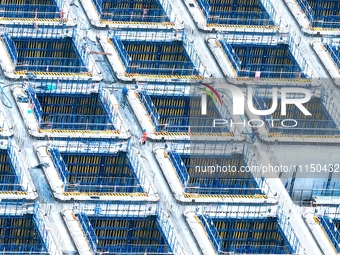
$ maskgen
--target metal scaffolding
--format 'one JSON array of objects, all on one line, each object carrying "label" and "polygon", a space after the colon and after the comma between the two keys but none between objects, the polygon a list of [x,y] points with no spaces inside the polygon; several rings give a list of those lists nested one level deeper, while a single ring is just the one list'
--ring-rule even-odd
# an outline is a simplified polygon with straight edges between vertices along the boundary
[{"label": "metal scaffolding", "polygon": [[60,19],[61,11],[64,5],[64,0],[46,0],[42,2],[38,0],[31,1],[19,0],[6,0],[1,2],[0,7],[2,10],[0,13],[0,18],[6,18],[19,19],[17,20],[24,19],[41,20],[52,19],[50,20],[56,19]]},{"label": "metal scaffolding", "polygon": [[17,149],[13,146],[12,142],[8,142],[7,146],[0,149],[0,165],[1,169],[0,182],[0,191],[5,192],[9,194],[20,194],[20,192],[27,191],[27,187],[23,187],[23,178],[24,172],[22,164],[19,159]]},{"label": "metal scaffolding", "polygon": [[127,0],[123,1],[111,0],[92,0],[96,8],[98,13],[101,20],[109,21],[130,22],[149,22],[156,23],[169,22],[172,11],[172,8],[168,0],[152,0],[134,1]]},{"label": "metal scaffolding", "polygon": [[14,202],[0,202],[0,226],[1,236],[0,247],[1,251],[7,254],[21,254],[25,255],[32,254],[47,254],[54,255],[59,254],[52,237],[49,227],[44,220],[37,203],[28,201],[18,201]]},{"label": "metal scaffolding", "polygon": [[78,84],[72,84],[72,86],[60,86],[51,83],[46,85],[45,89],[40,88],[36,91],[31,83],[26,92],[38,123],[39,129],[44,130],[67,130],[75,132],[83,130],[104,131],[117,130],[121,130],[122,126],[122,122],[118,117],[117,105],[112,101],[116,101],[105,89],[93,90],[91,85],[86,83]]},{"label": "metal scaffolding", "polygon": [[[179,144],[173,144],[166,150],[167,156],[174,167],[183,187],[183,192],[190,194],[225,195],[259,195],[268,194],[269,190],[268,186],[261,172],[257,165],[255,154],[251,148],[246,143],[241,147],[233,143],[229,143],[218,141],[207,141],[206,144],[192,142],[186,146]],[[251,166],[253,168],[242,171],[242,168]]]},{"label": "metal scaffolding", "polygon": [[2,35],[2,40],[5,44],[13,64],[15,72],[44,72],[53,74],[54,73],[73,73],[88,72],[89,57],[87,41],[79,38],[74,28],[66,28],[52,27],[44,29],[40,29],[16,27],[9,28]]},{"label": "metal scaffolding", "polygon": [[340,234],[339,229],[340,223],[339,219],[328,217],[330,216],[324,215],[320,215],[317,213],[316,212],[317,221],[318,219],[319,223],[324,230],[326,234],[327,234],[330,241],[333,246],[333,247],[339,254],[340,250]]},{"label": "metal scaffolding", "polygon": [[206,19],[206,23],[210,25],[237,25],[260,26],[271,26],[275,25],[276,12],[273,6],[270,1],[266,0],[254,0],[250,1],[234,0],[227,0],[229,1],[221,0],[216,1],[208,0],[198,0],[197,2],[199,7],[202,11],[204,16]]},{"label": "metal scaffolding", "polygon": [[165,131],[170,132],[202,133],[219,133],[230,132],[230,131],[227,125],[215,125],[215,119],[221,119],[228,120],[232,118],[227,107],[219,102],[215,94],[210,93],[207,99],[207,113],[203,116],[202,111],[201,95],[206,91],[198,84],[196,85],[177,85],[171,86],[160,84],[156,85],[148,84],[139,89],[138,95],[141,102],[147,111],[153,123],[155,132]]},{"label": "metal scaffolding", "polygon": [[[227,217],[225,216],[228,212],[225,213],[221,211],[214,216],[214,211],[209,213],[204,213],[196,212],[197,217],[201,222],[207,233],[217,254],[233,253],[258,254],[298,254],[300,249],[300,243],[289,221],[289,219],[279,212],[268,215],[265,213],[250,215],[245,215],[241,216],[237,214],[231,214]],[[246,206],[243,206],[243,214]]]},{"label": "metal scaffolding", "polygon": [[67,148],[63,142],[64,146],[58,148],[53,141],[52,147],[48,149],[50,155],[61,180],[64,183],[63,188],[64,192],[71,192],[94,193],[102,194],[107,193],[113,196],[125,193],[133,194],[134,193],[149,193],[151,188],[150,184],[146,179],[145,170],[143,170],[137,153],[131,146],[130,142],[112,142],[105,147],[94,144],[85,144],[81,142],[77,142],[67,143]]},{"label": "metal scaffolding", "polygon": [[311,27],[316,28],[339,28],[340,20],[339,15],[340,6],[338,1],[328,1],[308,0],[297,0],[297,2],[306,16],[310,23]]},{"label": "metal scaffolding", "polygon": [[160,31],[156,32],[145,32],[144,36],[150,40],[146,41],[142,40],[143,35],[136,33],[130,33],[121,34],[121,32],[116,30],[108,32],[109,41],[115,48],[125,68],[125,73],[128,74],[153,75],[174,76],[197,76],[204,75],[204,71],[201,70],[201,61],[199,58],[195,49],[184,31],[179,35],[174,36],[173,33],[169,33]]},{"label": "metal scaffolding", "polygon": [[312,75],[309,70],[307,63],[290,34],[286,34],[264,33],[263,35],[244,33],[241,36],[238,32],[233,34],[219,35],[216,43],[220,46],[228,58],[238,77],[277,78],[304,78],[311,77]]},{"label": "metal scaffolding", "polygon": [[[286,106],[287,115],[283,119],[281,113],[280,98],[279,100],[279,104],[275,112],[270,115],[265,116],[261,116],[261,118],[265,124],[269,134],[278,133],[296,135],[338,135],[340,132],[336,126],[340,124],[339,114],[335,103],[332,99],[329,91],[322,87],[320,97],[314,97],[303,105],[313,116],[305,116],[302,112],[298,111],[296,106],[292,104]],[[272,93],[271,95],[272,88],[267,87],[255,90],[253,97],[253,102],[257,109],[264,110],[270,109],[272,102]],[[302,96],[294,93],[293,97],[290,94],[290,98],[299,98]],[[285,125],[290,127],[286,128],[278,123],[282,122],[283,120]],[[266,120],[273,120],[277,121],[274,125]]]},{"label": "metal scaffolding", "polygon": [[[183,254],[173,229],[172,223],[169,220],[167,213],[161,210],[159,206],[155,209],[146,205],[138,204],[133,205],[125,203],[120,203],[122,210],[111,211],[104,211],[100,210],[90,214],[85,211],[76,212],[77,218],[88,241],[93,252],[98,251],[113,253],[128,254],[135,255],[143,253],[172,254]],[[127,212],[126,208],[131,208]]]}]

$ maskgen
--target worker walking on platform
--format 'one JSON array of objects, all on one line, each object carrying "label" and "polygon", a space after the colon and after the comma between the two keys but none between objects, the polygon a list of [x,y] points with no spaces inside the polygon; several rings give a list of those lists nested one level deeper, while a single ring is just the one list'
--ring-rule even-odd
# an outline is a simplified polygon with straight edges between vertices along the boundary
[{"label": "worker walking on platform", "polygon": [[142,19],[144,22],[144,19],[148,13],[149,9],[148,6],[145,6],[144,10],[143,8],[143,14]]},{"label": "worker walking on platform", "polygon": [[144,145],[145,144],[148,137],[148,136],[145,129],[143,130],[142,139],[142,144]]}]

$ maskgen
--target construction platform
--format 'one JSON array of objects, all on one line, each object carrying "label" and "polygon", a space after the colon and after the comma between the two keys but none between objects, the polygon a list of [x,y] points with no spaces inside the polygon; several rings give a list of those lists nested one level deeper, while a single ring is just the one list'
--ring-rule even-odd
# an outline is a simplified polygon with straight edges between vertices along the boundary
[{"label": "construction platform", "polygon": [[312,43],[312,46],[315,52],[316,53],[331,77],[332,78],[333,78],[336,85],[340,87],[340,62],[339,55],[340,57],[339,44],[339,40],[335,39],[327,38],[322,38],[321,41],[317,41]]},{"label": "construction platform", "polygon": [[[331,96],[332,92],[324,86],[311,92],[311,98],[308,102],[303,104],[304,108],[312,115],[307,115],[297,108],[295,104],[286,105],[286,115],[282,115],[281,102],[278,98],[277,107],[273,113],[269,115],[262,115],[260,119],[246,108],[246,113],[252,124],[257,126],[260,138],[268,142],[280,141],[281,142],[289,142],[294,141],[295,143],[304,142],[316,143],[320,142],[325,143],[339,143],[340,134],[339,127],[339,121],[338,104]],[[272,96],[268,90],[273,91],[272,89],[262,87],[255,90],[253,97],[253,103],[256,109],[261,110],[267,110],[272,108]],[[291,99],[304,98],[297,94],[291,94],[286,97]]]},{"label": "construction platform", "polygon": [[226,211],[223,207],[218,211],[212,210],[206,207],[203,209],[198,208],[195,212],[189,211],[184,213],[187,221],[192,231],[204,254],[208,255],[225,253],[246,254],[302,254],[299,241],[290,223],[288,218],[281,214],[281,209],[277,206],[270,207],[266,206],[259,207],[245,206],[228,206]]},{"label": "construction platform", "polygon": [[143,32],[137,31],[125,32],[114,30],[106,35],[100,35],[99,40],[102,47],[107,54],[107,57],[118,79],[122,81],[141,81],[174,80],[187,82],[191,80],[199,80],[209,76],[206,71],[204,66],[192,44],[187,37],[185,32],[163,32],[165,31]]},{"label": "construction platform", "polygon": [[77,35],[74,28],[54,28],[43,30],[36,30],[32,28],[20,28],[20,27],[1,34],[0,52],[4,57],[0,63],[5,76],[11,79],[28,78],[28,74],[37,76],[35,78],[53,78],[57,79],[64,78],[86,78],[95,81],[101,80],[102,78],[96,66],[93,58],[90,54],[90,50],[86,40]]},{"label": "construction platform", "polygon": [[[56,84],[47,84],[46,87],[34,90],[33,84],[29,84],[24,90],[21,86],[12,86],[13,96],[17,99],[17,103],[25,123],[29,130],[30,135],[39,138],[52,138],[57,137],[61,138],[76,137],[82,138],[91,137],[105,139],[113,138],[122,139],[128,139],[130,136],[124,126],[118,110],[118,105],[114,95],[110,94],[108,90],[86,85],[82,86],[77,85],[72,87],[67,86],[66,88],[60,87]],[[24,98],[27,100],[21,101],[17,98]]]},{"label": "construction platform", "polygon": [[281,24],[280,18],[277,14],[271,2],[267,0],[243,1],[237,1],[233,0],[225,1],[201,0],[185,0],[184,2],[189,12],[199,28],[200,29],[205,32],[226,31],[248,31],[261,30],[264,32],[272,32],[279,29]]},{"label": "construction platform", "polygon": [[270,159],[272,166],[277,168],[277,174],[276,178],[271,178],[279,181],[292,201],[296,204],[302,207],[309,207],[316,204],[326,206],[333,206],[339,202],[338,195],[339,195],[338,188],[340,177],[340,166],[338,156],[340,150],[336,144],[319,143],[317,147],[297,142],[291,142],[286,144],[280,143],[280,145],[275,144],[271,144],[267,147],[261,147],[261,150],[265,150],[267,154],[271,154]]},{"label": "construction platform", "polygon": [[152,28],[159,29],[178,29],[183,28],[183,22],[180,21],[168,0],[150,0],[136,1],[98,0],[91,0],[90,4],[84,0],[80,0],[85,11],[92,25],[99,28],[127,28],[131,29],[135,28],[142,29],[148,29]]},{"label": "construction platform", "polygon": [[216,95],[211,93],[207,98],[206,113],[202,115],[202,109],[201,96],[206,90],[199,84],[192,86],[186,84],[182,85],[177,84],[173,86],[165,84],[159,84],[155,85],[148,85],[147,88],[139,87],[135,89],[130,89],[127,93],[127,99],[140,125],[147,133],[150,140],[188,140],[192,139],[197,140],[215,139],[226,140],[244,140],[240,137],[237,128],[219,127],[215,122],[216,119],[230,119],[231,117],[227,107],[220,102]]},{"label": "construction platform", "polygon": [[1,92],[3,96],[4,94],[5,101],[4,99],[4,103],[0,104],[0,136],[4,138],[13,136],[13,124],[8,121],[8,118],[6,114],[5,107],[10,109],[11,107],[12,109],[13,105],[11,101],[6,95],[4,92],[3,88],[1,85],[3,84],[0,80]]},{"label": "construction platform", "polygon": [[25,24],[33,26],[37,29],[41,26],[50,25],[61,25],[72,26],[76,25],[71,14],[69,10],[70,6],[66,5],[64,0],[47,0],[43,2],[37,0],[28,2],[21,0],[8,0],[0,2],[0,6],[1,10],[0,17],[0,24],[8,26],[20,24],[22,25]]},{"label": "construction platform", "polygon": [[71,235],[76,236],[75,241],[76,246],[81,250],[84,255],[104,252],[109,253],[127,253],[133,255],[144,253],[169,254],[175,254],[184,255],[182,247],[176,234],[172,226],[172,222],[167,213],[154,206],[140,205],[119,204],[110,206],[103,210],[99,206],[93,211],[68,210],[63,212],[64,219],[69,228]]},{"label": "construction platform", "polygon": [[[274,195],[270,190],[269,186],[263,177],[259,167],[251,148],[242,143],[226,142],[220,142],[212,140],[204,144],[192,141],[185,146],[178,144],[173,144],[166,148],[158,148],[154,150],[154,154],[161,169],[173,193],[178,200],[183,202],[208,203],[227,203],[229,202],[254,204],[269,203],[276,203],[277,201]],[[250,165],[253,169],[248,169]]]},{"label": "construction platform", "polygon": [[311,69],[292,38],[289,34],[269,34],[259,35],[252,33],[244,33],[241,35],[228,33],[230,34],[221,34],[215,38],[208,38],[207,42],[215,58],[219,64],[225,76],[231,78],[259,83],[262,81],[271,82],[281,81],[302,83],[309,83],[313,74]]},{"label": "construction platform", "polygon": [[[308,20],[293,1],[286,1],[299,22],[305,19],[306,29],[300,30],[282,0],[187,0],[181,1],[159,0],[48,0],[40,3],[36,0],[5,0],[0,2],[1,66],[7,77],[3,87],[12,86],[13,96],[1,90],[2,103],[9,106],[0,108],[5,115],[0,121],[7,125],[10,139],[18,144],[10,155],[6,146],[0,147],[3,169],[8,171],[13,154],[32,178],[32,193],[40,196],[30,199],[21,194],[0,196],[0,220],[3,224],[3,243],[9,240],[12,232],[22,234],[9,249],[0,247],[0,252],[11,254],[89,255],[108,254],[176,254],[180,255],[253,254],[337,255],[337,223],[340,200],[337,170],[339,163],[339,89],[335,86],[310,46],[314,42],[329,43],[336,54],[336,38],[316,38],[324,34],[339,35],[336,29],[318,31],[308,27]],[[218,84],[237,84],[243,103],[253,98],[254,108],[264,110],[272,107],[271,88],[295,87],[308,89],[314,97],[305,105],[312,113],[311,118],[299,116],[299,109],[290,108],[284,125],[290,125],[294,117],[302,125],[301,129],[285,129],[281,126],[268,127],[268,120],[257,130],[248,123],[261,123],[263,117],[235,113],[237,97],[227,88],[210,89]],[[13,178],[21,175],[12,167],[12,172],[3,178],[12,186],[0,182],[0,191],[21,184]],[[36,232],[21,228],[19,215],[31,215]],[[338,4],[318,1],[325,9],[322,14],[329,16],[337,11]],[[337,67],[337,56],[330,55],[323,65]],[[40,244],[32,243],[31,250],[23,252],[26,240],[39,239]],[[145,128],[148,138],[144,145],[139,141]],[[260,170],[272,165],[276,172],[270,174]],[[278,109],[270,117],[282,120]],[[253,86],[255,94],[247,93],[248,86]],[[18,205],[3,205],[9,199]],[[24,192],[29,181],[24,180],[22,185]],[[232,120],[237,126],[224,125]],[[196,91],[191,91],[191,84],[197,85]],[[35,215],[46,225],[34,220]],[[276,171],[279,166],[288,172]],[[265,93],[256,94],[260,87]],[[39,249],[44,243],[47,249]]]},{"label": "construction platform", "polygon": [[36,203],[29,202],[25,203],[17,201],[18,202],[1,202],[0,219],[1,242],[0,247],[3,253],[12,254],[21,254],[25,255],[32,254],[55,254],[58,250],[50,232],[52,229],[39,210],[39,208]]},{"label": "construction platform", "polygon": [[31,178],[27,170],[27,166],[24,164],[22,156],[19,151],[21,151],[15,143],[14,141],[1,140],[0,145],[0,155],[1,161],[0,168],[0,199],[28,199],[32,200],[38,197],[37,196],[35,188]]},{"label": "construction platform", "polygon": [[129,201],[159,201],[154,187],[148,179],[140,157],[135,148],[128,142],[118,143],[100,142],[96,145],[79,142],[62,142],[55,146],[52,143],[51,147],[38,146],[36,149],[41,164],[47,164],[44,170],[55,197],[61,200],[84,200]]},{"label": "construction platform", "polygon": [[339,33],[340,29],[340,20],[338,16],[340,11],[340,6],[338,1],[324,1],[320,2],[315,0],[298,0],[294,1],[284,0],[287,6],[295,17],[303,32],[309,35],[318,36],[326,34],[334,34]]},{"label": "construction platform", "polygon": [[314,234],[317,237],[318,243],[322,250],[327,254],[337,254],[340,252],[339,239],[340,219],[339,221],[339,207],[328,207],[318,206],[311,210],[305,210],[303,217],[309,228]]}]

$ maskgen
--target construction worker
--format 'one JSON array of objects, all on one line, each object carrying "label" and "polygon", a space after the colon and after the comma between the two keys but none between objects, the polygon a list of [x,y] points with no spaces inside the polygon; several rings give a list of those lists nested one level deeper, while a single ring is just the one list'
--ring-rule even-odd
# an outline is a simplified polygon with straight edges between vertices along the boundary
[{"label": "construction worker", "polygon": [[66,20],[65,16],[66,12],[64,8],[62,8],[59,14],[60,16],[60,21],[61,23],[65,21],[66,21]]},{"label": "construction worker", "polygon": [[144,10],[143,8],[143,16],[144,18],[147,14],[149,10],[148,7],[148,6],[145,6]]},{"label": "construction worker", "polygon": [[146,132],[146,129],[143,130],[142,139],[142,144],[144,145],[146,142],[148,136]]},{"label": "construction worker", "polygon": [[252,135],[251,136],[252,140],[255,140],[256,138],[256,136],[258,133],[259,132],[257,126],[252,126],[251,130],[252,128]]},{"label": "construction worker", "polygon": [[143,8],[143,14],[142,19],[143,21],[146,16],[148,12],[149,11],[148,6],[145,6],[144,10]]}]

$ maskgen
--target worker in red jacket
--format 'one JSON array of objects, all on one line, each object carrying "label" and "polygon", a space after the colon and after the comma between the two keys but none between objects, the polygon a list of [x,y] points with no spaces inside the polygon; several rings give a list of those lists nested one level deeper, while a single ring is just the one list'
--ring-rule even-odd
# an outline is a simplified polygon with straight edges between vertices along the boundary
[{"label": "worker in red jacket", "polygon": [[143,130],[142,139],[142,144],[144,145],[145,144],[148,137],[148,136],[145,129]]}]

